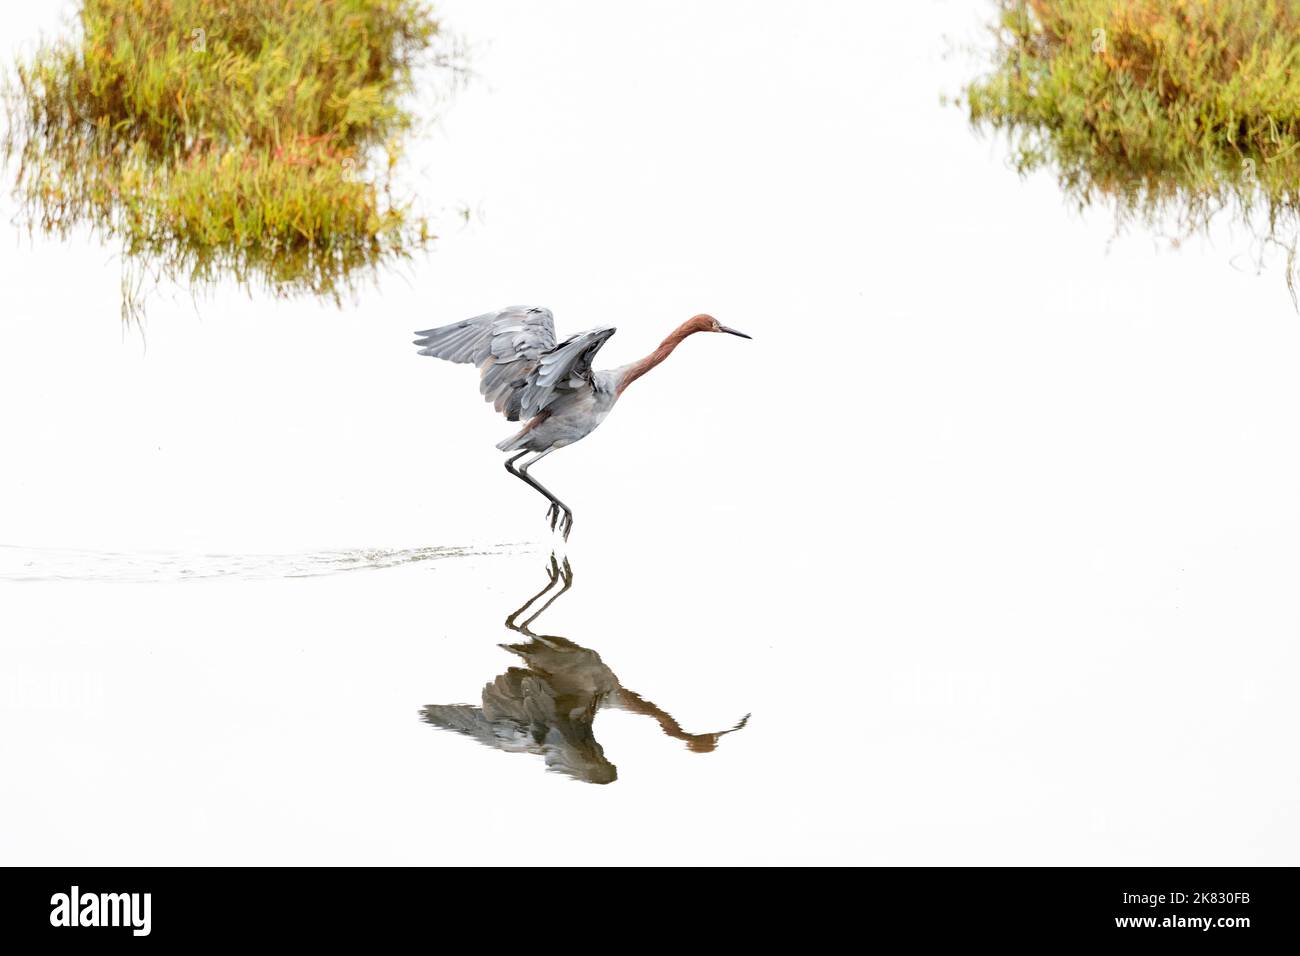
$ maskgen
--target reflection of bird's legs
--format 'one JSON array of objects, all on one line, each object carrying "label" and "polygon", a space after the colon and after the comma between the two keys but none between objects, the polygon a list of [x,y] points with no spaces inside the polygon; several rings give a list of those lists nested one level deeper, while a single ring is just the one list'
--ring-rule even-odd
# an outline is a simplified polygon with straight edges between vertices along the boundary
[{"label": "reflection of bird's legs", "polygon": [[558,590],[535,612],[523,623],[522,628],[528,628],[534,620],[548,608],[563,594],[573,586],[573,572],[569,561],[566,556],[562,567],[556,569],[556,559],[553,552],[551,559],[552,565],[551,579],[549,586],[555,583],[557,572],[564,585]]},{"label": "reflection of bird's legs", "polygon": [[[554,553],[552,553],[548,570],[549,581],[542,589],[526,601],[506,619],[505,624],[510,629],[532,636],[527,629],[529,624],[536,617],[536,613],[521,625],[516,623],[517,619],[554,586],[561,577],[561,569]],[[571,585],[571,571],[567,573],[565,585],[560,594]],[[568,563],[566,558],[565,569],[568,570]],[[543,609],[552,602],[548,601]]]},{"label": "reflection of bird's legs", "polygon": [[[539,482],[528,474],[528,469],[555,449],[550,448],[540,452],[536,456],[519,467],[517,471],[511,471],[547,497],[552,503],[547,515],[553,531],[558,519],[565,541],[569,536],[573,523],[572,510],[548,490]],[[506,463],[508,467],[516,459],[512,459]]]}]

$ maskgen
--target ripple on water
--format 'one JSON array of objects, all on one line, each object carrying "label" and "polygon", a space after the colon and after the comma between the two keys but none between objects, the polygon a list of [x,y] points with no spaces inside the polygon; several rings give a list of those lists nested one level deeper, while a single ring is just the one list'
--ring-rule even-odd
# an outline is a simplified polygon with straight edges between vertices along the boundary
[{"label": "ripple on water", "polygon": [[189,554],[173,552],[127,552],[0,545],[0,581],[25,582],[54,581],[85,581],[140,583],[227,578],[253,580],[318,577],[351,571],[383,569],[451,558],[516,553],[519,545],[498,544],[482,546],[432,546],[407,549],[351,549],[298,553],[260,554]]}]

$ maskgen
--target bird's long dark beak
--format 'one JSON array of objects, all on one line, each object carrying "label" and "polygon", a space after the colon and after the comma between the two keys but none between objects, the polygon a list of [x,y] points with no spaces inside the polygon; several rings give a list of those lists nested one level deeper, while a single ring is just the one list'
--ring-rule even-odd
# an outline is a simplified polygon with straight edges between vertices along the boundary
[{"label": "bird's long dark beak", "polygon": [[752,340],[752,336],[746,334],[737,330],[724,326],[720,326],[719,331]]}]

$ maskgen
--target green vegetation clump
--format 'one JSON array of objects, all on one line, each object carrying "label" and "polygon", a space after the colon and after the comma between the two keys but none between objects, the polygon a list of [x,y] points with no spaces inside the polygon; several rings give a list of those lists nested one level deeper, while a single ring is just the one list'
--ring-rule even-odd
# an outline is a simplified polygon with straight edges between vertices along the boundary
[{"label": "green vegetation clump", "polygon": [[1082,207],[1100,198],[1113,202],[1122,222],[1135,217],[1152,225],[1173,221],[1184,233],[1204,229],[1219,210],[1232,207],[1264,243],[1280,243],[1288,252],[1287,280],[1294,298],[1295,251],[1300,215],[1300,4],[1294,0],[997,0],[1000,13],[993,69],[964,90],[972,124],[1006,133],[1010,140],[1015,166],[1023,175],[1044,166],[1056,170],[1062,188]]},{"label": "green vegetation clump", "polygon": [[338,300],[341,292],[354,290],[358,277],[428,245],[428,223],[391,192],[392,172],[414,118],[402,105],[422,64],[455,68],[455,52],[440,38],[438,23],[417,0],[82,0],[74,36],[46,43],[30,58],[15,65],[6,87],[5,161],[17,169],[14,190],[29,228],[64,236],[81,224],[120,242],[124,261],[123,316],[135,316],[142,277],[149,271],[196,287],[230,274],[247,288],[262,287],[281,295],[305,292]]}]

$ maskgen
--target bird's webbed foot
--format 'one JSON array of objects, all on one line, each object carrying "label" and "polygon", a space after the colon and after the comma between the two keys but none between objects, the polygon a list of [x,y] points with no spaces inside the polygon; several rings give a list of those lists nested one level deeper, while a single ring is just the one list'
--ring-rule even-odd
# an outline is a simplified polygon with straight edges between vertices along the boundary
[{"label": "bird's webbed foot", "polygon": [[572,513],[569,509],[565,508],[561,522],[561,527],[564,541],[567,541],[569,537],[573,524],[573,517]]},{"label": "bird's webbed foot", "polygon": [[547,514],[551,530],[554,531],[561,513],[558,503],[552,503],[549,508]]}]

